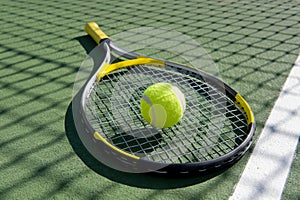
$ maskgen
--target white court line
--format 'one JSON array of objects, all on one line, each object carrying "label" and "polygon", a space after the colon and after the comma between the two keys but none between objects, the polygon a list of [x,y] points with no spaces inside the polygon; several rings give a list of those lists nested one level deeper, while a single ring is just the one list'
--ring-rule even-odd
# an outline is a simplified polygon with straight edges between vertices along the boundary
[{"label": "white court line", "polygon": [[230,200],[277,200],[281,198],[285,185],[294,157],[300,135],[300,131],[299,127],[300,123],[300,55],[299,55],[291,71],[275,104],[260,136],[245,168]]}]

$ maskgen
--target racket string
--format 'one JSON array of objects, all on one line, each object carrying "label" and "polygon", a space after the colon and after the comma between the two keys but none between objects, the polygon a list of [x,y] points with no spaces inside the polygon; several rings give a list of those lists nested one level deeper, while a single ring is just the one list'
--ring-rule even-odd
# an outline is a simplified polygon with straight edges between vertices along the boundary
[{"label": "racket string", "polygon": [[[111,143],[120,149],[147,159],[159,162],[175,163],[196,162],[213,159],[221,156],[231,151],[242,142],[246,134],[246,130],[247,125],[244,114],[239,109],[235,107],[233,102],[216,89],[205,83],[189,76],[170,71],[166,71],[157,67],[140,66],[114,72],[104,77],[99,83],[95,83],[91,92],[87,105],[92,126],[105,138]],[[179,87],[186,96],[186,109],[183,119],[178,124],[171,128],[158,130],[145,122],[141,116],[139,106],[141,97],[144,90],[149,86],[158,82],[168,82]]]}]

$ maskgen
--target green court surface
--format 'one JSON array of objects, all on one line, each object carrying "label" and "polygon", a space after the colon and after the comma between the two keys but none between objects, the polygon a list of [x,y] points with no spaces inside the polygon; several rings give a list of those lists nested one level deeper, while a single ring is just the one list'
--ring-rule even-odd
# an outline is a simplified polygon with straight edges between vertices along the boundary
[{"label": "green court surface", "polygon": [[[82,42],[93,44],[83,29],[86,22],[93,21],[97,22],[107,34],[112,35],[131,29],[143,27],[165,28],[178,31],[194,39],[207,51],[216,64],[223,80],[242,94],[247,100],[254,111],[257,123],[257,127],[254,144],[260,134],[285,81],[300,51],[300,1],[296,0],[254,1],[255,0],[181,1],[164,0],[156,1],[128,0],[124,1],[116,0],[101,1],[57,0],[40,1],[30,0],[0,0],[0,156],[0,199],[213,199],[227,199],[231,196],[250,155],[251,151],[235,165],[219,175],[206,179],[199,177],[185,179],[126,173],[116,171],[100,163],[89,154],[80,141],[73,123],[71,106],[74,81],[79,68],[88,53]],[[298,150],[283,194],[282,199],[300,199],[299,187],[300,164],[298,144]]]}]

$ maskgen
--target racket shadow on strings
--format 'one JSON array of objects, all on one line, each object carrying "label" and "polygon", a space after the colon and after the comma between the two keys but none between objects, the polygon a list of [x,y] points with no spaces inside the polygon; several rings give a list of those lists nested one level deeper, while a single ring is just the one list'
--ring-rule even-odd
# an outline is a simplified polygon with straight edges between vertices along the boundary
[{"label": "racket shadow on strings", "polygon": [[[73,116],[73,108],[74,108],[72,104],[77,102],[80,95],[76,95],[71,102],[68,107],[65,117],[65,129],[66,135],[71,146],[74,151],[84,164],[92,170],[101,176],[105,177],[115,182],[141,188],[158,189],[172,189],[190,186],[204,182],[219,175],[225,175],[224,172],[228,169],[224,168],[223,170],[203,176],[188,176],[178,176],[164,175],[150,172],[146,173],[132,173],[120,171],[109,167],[98,160],[89,152],[83,143],[77,132],[78,127],[75,126]],[[216,184],[216,182],[213,183]]]},{"label": "racket shadow on strings", "polygon": [[[157,189],[172,189],[185,187],[190,186],[204,182],[210,179],[220,175],[221,176],[226,174],[223,173],[227,170],[224,169],[215,173],[204,176],[196,176],[192,177],[173,176],[164,176],[160,174],[152,173],[132,173],[124,172],[111,168],[99,161],[87,150],[85,146],[82,142],[78,134],[77,129],[75,126],[73,118],[72,103],[77,100],[75,98],[69,105],[65,117],[65,129],[66,135],[70,144],[72,148],[76,154],[87,167],[92,170],[99,175],[109,179],[115,182],[123,184],[140,188]],[[216,184],[216,182],[213,183]]]}]

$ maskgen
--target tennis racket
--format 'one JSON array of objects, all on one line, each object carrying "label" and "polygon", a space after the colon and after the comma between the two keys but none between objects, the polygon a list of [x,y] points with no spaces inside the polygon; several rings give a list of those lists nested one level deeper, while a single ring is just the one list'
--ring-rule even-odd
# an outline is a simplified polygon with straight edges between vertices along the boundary
[{"label": "tennis racket", "polygon": [[[211,75],[192,67],[161,59],[157,59],[126,50],[115,45],[109,37],[94,22],[86,23],[85,30],[99,46],[103,60],[99,67],[86,83],[81,94],[80,111],[80,122],[84,129],[83,137],[91,142],[87,145],[93,145],[89,152],[103,163],[117,170],[134,173],[155,172],[165,174],[191,174],[195,173],[206,174],[227,168],[238,161],[250,147],[255,129],[255,121],[253,113],[250,107],[243,97],[222,81]],[[171,127],[159,129],[152,126],[144,120],[140,112],[140,103],[143,93],[148,86],[160,82],[167,82],[179,88],[185,94],[186,106],[184,115],[180,122]]]}]

